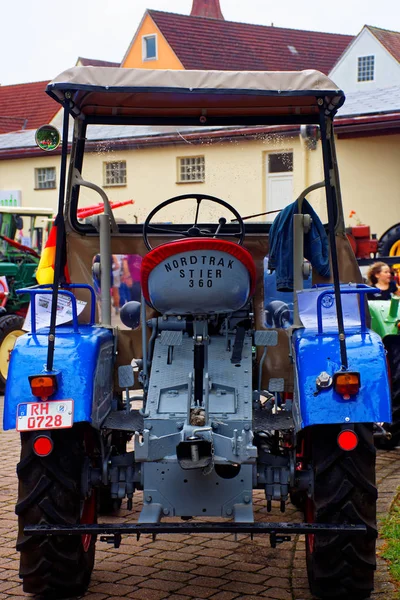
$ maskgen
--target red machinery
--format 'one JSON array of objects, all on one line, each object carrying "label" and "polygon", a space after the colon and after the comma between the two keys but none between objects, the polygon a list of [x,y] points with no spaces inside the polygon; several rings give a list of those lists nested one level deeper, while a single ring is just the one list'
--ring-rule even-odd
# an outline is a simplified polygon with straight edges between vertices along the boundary
[{"label": "red machinery", "polygon": [[[83,219],[97,214],[101,214],[104,210],[104,206],[103,202],[98,204],[89,206],[77,210],[77,215],[78,219]],[[134,204],[134,199],[118,202],[114,201],[110,201],[110,205],[112,209],[119,208],[130,204]]]},{"label": "red machinery", "polygon": [[361,224],[354,226],[346,229],[347,237],[350,243],[356,258],[370,258],[371,254],[375,256],[378,250],[378,241],[374,233],[371,237],[370,226]]}]

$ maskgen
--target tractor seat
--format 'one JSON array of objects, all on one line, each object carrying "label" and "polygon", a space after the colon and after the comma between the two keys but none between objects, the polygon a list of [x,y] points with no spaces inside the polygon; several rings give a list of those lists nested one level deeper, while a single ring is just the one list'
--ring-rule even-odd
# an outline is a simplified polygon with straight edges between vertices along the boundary
[{"label": "tractor seat", "polygon": [[141,267],[141,282],[143,295],[148,303],[163,315],[202,315],[231,313],[240,309],[245,305],[254,292],[256,277],[256,268],[251,254],[244,248],[234,242],[209,238],[188,238],[164,244],[152,249],[143,259]]}]

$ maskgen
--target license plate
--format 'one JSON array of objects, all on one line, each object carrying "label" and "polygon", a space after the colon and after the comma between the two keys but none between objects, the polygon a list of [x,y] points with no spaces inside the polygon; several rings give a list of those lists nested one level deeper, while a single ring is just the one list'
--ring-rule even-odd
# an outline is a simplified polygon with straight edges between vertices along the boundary
[{"label": "license plate", "polygon": [[69,428],[73,426],[73,400],[57,400],[48,402],[24,403],[19,404],[17,408],[17,418],[16,427],[17,431],[28,431],[54,429]]}]

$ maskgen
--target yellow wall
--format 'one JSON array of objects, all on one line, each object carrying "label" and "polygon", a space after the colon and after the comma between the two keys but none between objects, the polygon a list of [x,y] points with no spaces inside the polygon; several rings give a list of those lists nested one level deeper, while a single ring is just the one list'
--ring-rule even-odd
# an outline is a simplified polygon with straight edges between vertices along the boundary
[{"label": "yellow wall", "polygon": [[[83,174],[85,178],[98,184],[103,185],[103,161],[127,160],[127,186],[104,188],[112,201],[135,199],[135,205],[118,210],[116,214],[133,223],[135,214],[141,223],[153,207],[165,199],[178,195],[192,193],[202,193],[214,195],[234,205],[242,215],[247,215],[268,210],[268,199],[266,193],[266,153],[292,149],[294,154],[293,201],[306,185],[323,180],[320,143],[315,151],[304,150],[304,145],[300,138],[275,138],[268,135],[262,139],[238,142],[234,141],[215,144],[194,144],[184,143],[170,147],[92,153],[85,156]],[[347,218],[351,210],[355,210],[360,219],[371,226],[371,232],[380,235],[388,228],[400,220],[400,135],[339,140],[337,145],[344,210],[347,225],[355,224]],[[49,207],[56,210],[58,198],[58,185],[60,156],[50,155],[43,157],[0,161],[0,190],[21,190],[23,206]],[[177,183],[177,157],[205,155],[206,179],[204,183]],[[57,190],[35,190],[34,168],[54,166],[57,173]],[[322,219],[326,221],[325,196],[323,191],[317,191],[310,194],[309,199]],[[98,203],[100,199],[96,193],[82,188],[80,196],[80,206]],[[168,216],[168,220],[182,219],[184,215],[178,214],[175,208]]]},{"label": "yellow wall", "polygon": [[[49,154],[48,156],[25,159],[17,159],[0,161],[0,190],[11,190],[13,189],[21,191],[21,201],[23,206],[30,207],[39,207],[56,209],[58,201],[58,192],[60,172],[60,156]],[[56,167],[56,189],[35,190],[35,168],[49,168]]]},{"label": "yellow wall", "polygon": [[[123,62],[121,66],[127,68],[163,69],[169,69],[182,70],[184,67],[167,42],[162,34],[150,16],[146,14],[141,26],[138,30]],[[149,60],[143,61],[142,56],[142,37],[151,34],[157,34],[157,60]]]},{"label": "yellow wall", "polygon": [[371,232],[381,235],[388,228],[394,224],[400,222],[400,134],[367,138],[337,140],[338,159],[345,216],[347,225],[356,224],[353,219],[347,219],[351,210],[355,210],[360,220],[371,226]]},{"label": "yellow wall", "polygon": [[[294,150],[294,163],[301,164],[301,149],[298,138],[294,139],[280,138],[272,146],[270,136],[254,141],[229,142],[214,144],[185,144],[170,147],[141,149],[128,152],[112,152],[109,157],[103,153],[102,160],[112,160],[127,159],[127,187],[106,188],[111,200],[135,199],[135,203],[133,211],[138,217],[139,222],[143,222],[150,209],[166,199],[179,195],[193,193],[202,193],[218,197],[233,205],[243,215],[262,212],[268,209],[268,200],[266,196],[265,171],[265,154],[269,151]],[[206,178],[204,183],[177,183],[177,157],[200,156],[205,155]],[[102,181],[102,165],[96,156],[92,155],[85,160],[83,172],[84,178],[97,182]],[[302,188],[301,171],[295,168],[294,179],[294,190],[299,193]],[[183,215],[176,215],[177,208],[175,205],[169,216],[163,215],[163,219],[182,219]],[[86,193],[93,194],[82,189],[86,201]],[[122,216],[124,208],[117,212]]]}]

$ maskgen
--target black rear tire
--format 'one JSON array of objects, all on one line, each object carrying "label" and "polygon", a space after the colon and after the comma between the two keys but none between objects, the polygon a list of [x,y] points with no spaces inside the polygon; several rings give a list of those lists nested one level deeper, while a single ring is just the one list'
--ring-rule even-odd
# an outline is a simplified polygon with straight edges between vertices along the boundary
[{"label": "black rear tire", "polygon": [[355,430],[359,439],[358,447],[350,452],[341,451],[337,443],[337,436],[340,430],[339,426],[316,426],[310,432],[310,449],[315,481],[313,497],[308,502],[306,517],[308,522],[336,524],[366,524],[367,534],[317,535],[306,535],[306,551],[307,567],[310,589],[317,598],[342,600],[346,599],[359,600],[369,598],[373,587],[373,579],[376,562],[375,548],[377,532],[376,521],[376,510],[377,490],[375,484],[375,463],[376,453],[373,441],[372,426],[366,425],[356,425]]},{"label": "black rear tire", "polygon": [[24,323],[24,318],[18,315],[12,314],[7,314],[0,318],[0,353],[3,357],[0,361],[0,394],[4,394],[7,376],[6,373],[7,368],[5,364],[1,364],[8,360],[9,362],[9,355],[6,358],[5,354],[9,353],[9,348],[2,352],[1,353],[1,348],[5,338],[14,332],[16,332],[19,336],[22,331],[22,327]]},{"label": "black rear tire", "polygon": [[386,335],[383,341],[387,354],[387,359],[389,364],[391,385],[392,419],[392,423],[384,423],[383,427],[386,431],[390,432],[392,436],[390,440],[386,438],[376,438],[376,445],[380,448],[389,450],[394,448],[400,444],[400,335]]},{"label": "black rear tire", "polygon": [[378,257],[385,257],[390,256],[390,252],[396,242],[400,240],[400,223],[395,225],[390,228],[383,234],[379,240],[378,249]]},{"label": "black rear tire", "polygon": [[[77,425],[70,429],[52,431],[54,446],[52,453],[44,458],[39,458],[32,449],[35,433],[21,433],[21,460],[17,467],[19,486],[16,513],[18,517],[18,531],[17,548],[20,552],[20,576],[23,580],[23,591],[52,599],[65,598],[84,594],[89,584],[95,557],[95,536],[85,539],[81,536],[28,536],[23,533],[25,525],[48,524],[67,524],[72,525],[80,523],[84,503],[81,493],[81,475],[85,451],[85,426]],[[95,501],[93,501],[93,522],[96,521]]]}]

